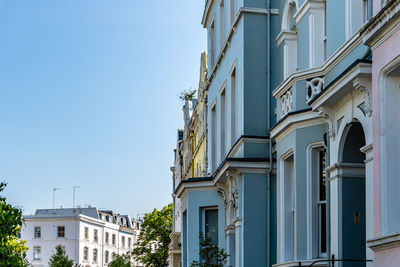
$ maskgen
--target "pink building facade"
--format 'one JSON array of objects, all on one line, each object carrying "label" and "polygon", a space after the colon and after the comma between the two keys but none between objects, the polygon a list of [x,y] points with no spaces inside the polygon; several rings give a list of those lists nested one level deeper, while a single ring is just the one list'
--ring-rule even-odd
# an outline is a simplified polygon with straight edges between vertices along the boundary
[{"label": "pink building facade", "polygon": [[373,116],[373,162],[374,184],[373,188],[374,207],[373,238],[367,240],[368,246],[374,251],[374,266],[385,267],[400,266],[400,157],[400,30],[400,0],[373,0],[373,18],[364,28],[364,43],[372,48],[372,94]]}]

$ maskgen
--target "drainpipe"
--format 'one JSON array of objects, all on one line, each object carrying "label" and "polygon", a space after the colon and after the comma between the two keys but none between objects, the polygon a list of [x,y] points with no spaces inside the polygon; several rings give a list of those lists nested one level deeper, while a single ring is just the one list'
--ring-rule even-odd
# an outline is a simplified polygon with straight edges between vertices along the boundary
[{"label": "drainpipe", "polygon": [[271,0],[267,0],[267,11],[268,9],[267,18],[267,81],[266,85],[267,97],[267,136],[269,140],[269,169],[267,173],[267,210],[268,208],[267,217],[267,267],[271,266],[271,251],[270,247],[271,241],[271,227],[270,223],[271,203],[271,176],[273,163],[272,158],[272,142],[270,136],[271,120],[271,116],[270,108],[271,110],[270,90],[271,70],[270,72],[271,67],[270,52],[270,45],[271,37],[270,39],[271,29]]}]

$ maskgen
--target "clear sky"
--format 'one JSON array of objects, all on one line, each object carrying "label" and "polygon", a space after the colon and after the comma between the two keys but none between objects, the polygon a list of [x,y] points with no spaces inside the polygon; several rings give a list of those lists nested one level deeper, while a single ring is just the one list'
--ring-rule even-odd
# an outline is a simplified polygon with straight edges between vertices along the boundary
[{"label": "clear sky", "polygon": [[0,0],[0,179],[9,183],[4,194],[11,203],[22,208],[25,214],[31,214],[38,208],[52,208],[52,188],[61,188],[56,194],[56,207],[72,207],[72,186],[80,185],[76,192],[76,203],[83,206],[87,204],[103,209],[112,209],[119,213],[135,216],[139,213],[148,212],[170,202],[172,174],[169,168],[173,163],[173,150],[176,145],[176,129],[183,126],[181,106],[177,96],[181,90],[192,87],[197,89],[199,75],[200,53],[206,49],[206,33],[201,24],[204,0]]}]

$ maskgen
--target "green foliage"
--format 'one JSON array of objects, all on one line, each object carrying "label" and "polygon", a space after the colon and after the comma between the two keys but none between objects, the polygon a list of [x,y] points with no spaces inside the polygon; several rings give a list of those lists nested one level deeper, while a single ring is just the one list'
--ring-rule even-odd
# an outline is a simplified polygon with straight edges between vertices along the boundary
[{"label": "green foliage", "polygon": [[56,252],[50,258],[49,263],[49,267],[72,267],[73,265],[73,260],[71,260],[69,259],[61,245],[57,245],[59,246],[56,246]]},{"label": "green foliage", "polygon": [[131,255],[127,253],[128,254],[120,255],[116,255],[114,259],[109,263],[108,267],[130,267],[134,266],[131,263]]},{"label": "green foliage", "polygon": [[[11,266],[16,267],[20,267],[29,266],[29,265],[26,259],[26,252],[28,249],[25,245],[25,241],[21,240],[17,237],[21,228],[23,222],[22,219],[22,211],[19,209],[6,202],[6,198],[0,195],[0,260],[0,267],[7,267]],[[5,183],[0,183],[0,193],[3,191],[6,185]]]},{"label": "green foliage", "polygon": [[181,91],[179,95],[179,99],[183,101],[189,100],[193,100],[195,96],[196,92],[196,90],[190,88],[190,89],[185,90]]},{"label": "green foliage", "polygon": [[[169,204],[160,211],[156,209],[151,213],[147,213],[144,217],[144,222],[143,222],[136,246],[132,252],[133,257],[147,267],[162,267],[168,265],[168,247],[171,241],[170,237],[172,226],[172,204]],[[153,252],[151,246],[151,245],[155,243],[157,244],[157,248]]]},{"label": "green foliage", "polygon": [[228,256],[223,249],[219,249],[219,247],[213,244],[212,245],[212,240],[208,237],[206,236],[204,237],[203,233],[200,233],[200,257],[201,261],[194,261],[191,263],[191,267],[224,267],[227,261]]}]

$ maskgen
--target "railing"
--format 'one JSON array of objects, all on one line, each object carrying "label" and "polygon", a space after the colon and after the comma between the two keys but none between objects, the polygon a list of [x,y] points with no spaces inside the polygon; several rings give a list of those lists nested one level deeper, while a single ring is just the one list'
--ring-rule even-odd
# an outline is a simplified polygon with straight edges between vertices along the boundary
[{"label": "railing", "polygon": [[331,263],[330,267],[335,267],[335,262],[372,262],[372,260],[360,259],[335,259],[335,255],[332,254],[331,258],[329,259],[325,259],[317,260],[311,263],[311,265],[302,265],[302,264],[300,261],[298,266],[309,267],[315,266],[315,264],[322,262],[326,262]]}]

